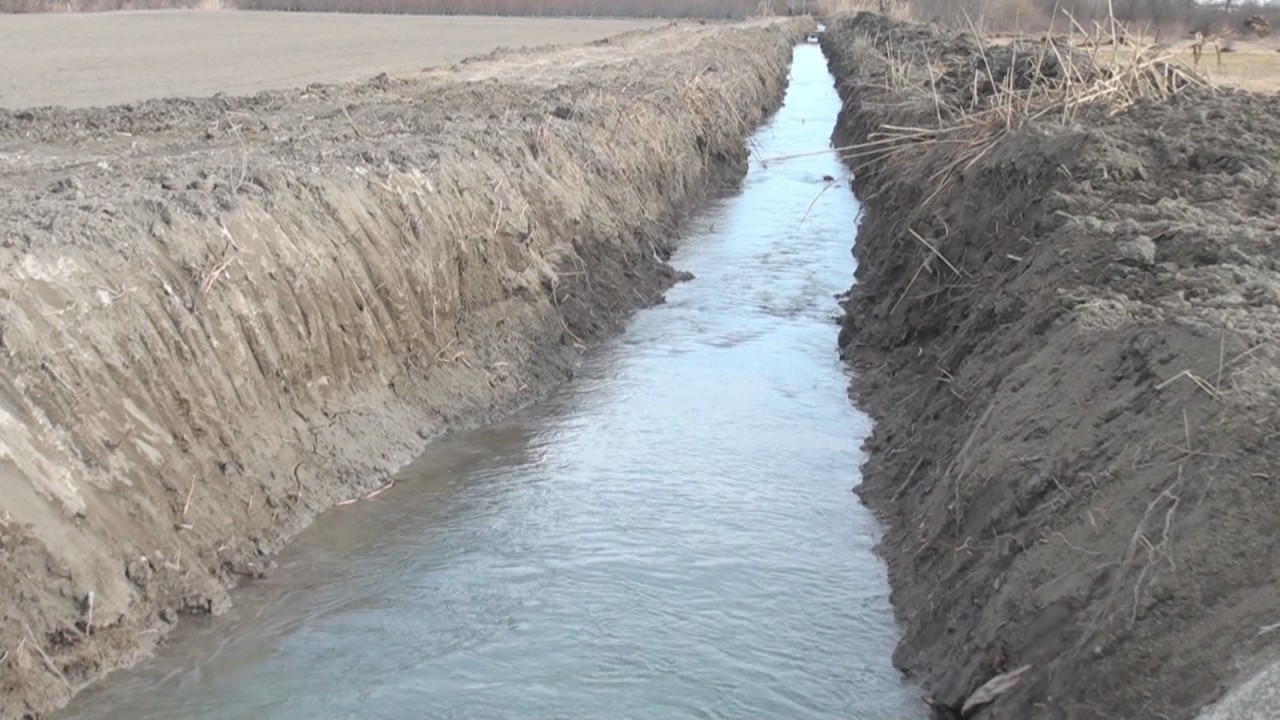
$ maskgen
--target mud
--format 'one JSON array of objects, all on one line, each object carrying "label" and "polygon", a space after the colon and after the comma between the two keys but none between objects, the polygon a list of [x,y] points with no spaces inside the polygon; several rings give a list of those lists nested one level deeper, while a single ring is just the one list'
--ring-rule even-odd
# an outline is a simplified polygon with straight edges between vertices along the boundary
[{"label": "mud", "polygon": [[[860,268],[843,323],[841,350],[859,369],[851,391],[877,420],[860,494],[889,524],[881,550],[889,562],[895,608],[904,630],[894,661],[929,693],[944,716],[996,673],[1031,665],[1018,686],[978,713],[989,718],[1188,718],[1274,655],[1277,643],[1280,483],[1280,243],[1280,98],[1236,92],[1188,90],[1168,102],[1146,102],[1117,113],[1086,113],[1073,122],[1041,121],[1009,135],[939,192],[930,177],[954,158],[956,145],[939,141],[877,161],[850,160],[865,209],[856,250]],[[833,20],[823,40],[846,102],[835,140],[842,147],[866,141],[884,125],[931,127],[973,92],[977,44],[962,34],[861,15]],[[937,102],[901,84],[891,65],[914,62],[927,90],[926,58],[933,62]]]},{"label": "mud", "polygon": [[484,59],[418,76],[194,100],[159,100],[101,109],[0,112],[0,423],[0,718],[44,714],[108,670],[137,661],[188,614],[219,613],[229,606],[228,588],[270,570],[270,556],[319,511],[382,489],[387,477],[447,430],[483,423],[536,399],[568,376],[586,345],[614,330],[631,309],[658,301],[677,275],[666,263],[684,213],[721,184],[736,182],[746,169],[745,135],[781,101],[792,44],[809,28],[800,21],[763,22],[731,26],[684,25],[629,34],[580,48],[494,53]]}]

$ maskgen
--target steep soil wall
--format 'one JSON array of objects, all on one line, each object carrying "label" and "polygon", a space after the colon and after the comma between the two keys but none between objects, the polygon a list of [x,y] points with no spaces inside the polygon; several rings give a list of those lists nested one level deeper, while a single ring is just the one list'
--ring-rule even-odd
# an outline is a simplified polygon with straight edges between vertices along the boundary
[{"label": "steep soil wall", "polygon": [[0,114],[0,425],[0,718],[39,714],[64,702],[77,687],[143,654],[186,613],[216,613],[228,606],[227,588],[268,568],[270,554],[321,510],[374,491],[442,431],[488,421],[535,399],[569,375],[580,352],[638,306],[659,301],[675,274],[665,263],[683,213],[720,183],[737,181],[745,167],[744,136],[781,101],[791,49],[805,23],[764,21],[733,27],[678,26],[634,33],[586,47],[503,53],[418,77],[201,100],[166,100],[93,110],[41,109]]},{"label": "steep soil wall", "polygon": [[[894,603],[904,631],[895,661],[924,687],[945,716],[996,673],[1031,665],[1016,687],[980,713],[991,718],[1186,718],[1275,652],[1280,618],[1280,368],[1280,99],[1242,93],[1187,91],[1168,102],[1142,102],[1117,114],[1083,114],[1070,123],[1046,119],[1006,135],[986,152],[955,163],[964,145],[943,135],[880,158],[848,152],[865,210],[855,252],[860,265],[841,334],[842,351],[859,369],[852,391],[877,421],[860,493],[889,523],[882,550],[890,565]],[[823,39],[846,102],[835,140],[841,146],[876,141],[885,125],[929,128],[983,91],[978,44],[969,36],[862,15],[833,20]],[[940,188],[940,170],[956,167],[956,182]]]}]

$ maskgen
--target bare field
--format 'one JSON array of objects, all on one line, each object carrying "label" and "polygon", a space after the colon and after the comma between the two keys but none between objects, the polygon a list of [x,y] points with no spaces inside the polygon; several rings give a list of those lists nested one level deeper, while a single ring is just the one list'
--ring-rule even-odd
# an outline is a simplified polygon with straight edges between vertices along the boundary
[{"label": "bare field", "polygon": [[16,108],[50,105],[90,107],[172,96],[206,96],[222,92],[236,95],[322,82],[352,81],[382,73],[401,75],[492,51],[496,48],[581,43],[656,24],[654,20],[625,20],[353,15],[310,13],[158,11],[83,15],[68,14],[0,16],[0,93],[0,107]]},{"label": "bare field", "polygon": [[1251,39],[1233,41],[1231,51],[1217,55],[1211,45],[1205,48],[1198,64],[1194,60],[1191,41],[1185,40],[1174,46],[1177,59],[1188,67],[1194,67],[1216,84],[1235,87],[1255,92],[1272,93],[1280,91],[1280,47],[1274,39]]}]

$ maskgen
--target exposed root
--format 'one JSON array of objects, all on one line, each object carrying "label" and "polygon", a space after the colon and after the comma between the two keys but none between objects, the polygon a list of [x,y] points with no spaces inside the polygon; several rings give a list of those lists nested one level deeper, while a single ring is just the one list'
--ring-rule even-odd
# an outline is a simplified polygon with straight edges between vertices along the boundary
[{"label": "exposed root", "polygon": [[[1162,559],[1167,561],[1171,569],[1177,570],[1172,548],[1173,538],[1173,519],[1181,498],[1173,492],[1181,485],[1183,478],[1182,466],[1179,466],[1177,477],[1156,496],[1148,505],[1132,536],[1127,550],[1121,564],[1122,569],[1131,565],[1136,561],[1140,547],[1146,550],[1147,560],[1134,583],[1133,590],[1134,601],[1130,617],[1131,624],[1136,623],[1141,603],[1141,595],[1147,575],[1154,566]],[[1168,500],[1162,527],[1160,542],[1153,544],[1148,536],[1150,522],[1157,509]]]}]

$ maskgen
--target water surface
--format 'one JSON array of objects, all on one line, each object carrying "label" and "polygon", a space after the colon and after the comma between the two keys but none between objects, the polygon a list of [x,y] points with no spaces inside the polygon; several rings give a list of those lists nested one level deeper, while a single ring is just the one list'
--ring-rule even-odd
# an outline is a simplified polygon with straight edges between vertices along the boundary
[{"label": "water surface", "polygon": [[857,204],[843,181],[829,189],[825,177],[845,174],[832,155],[761,161],[825,148],[840,104],[817,45],[798,46],[786,103],[774,120],[754,136],[752,165],[740,194],[716,202],[696,219],[675,263],[698,277],[671,290],[667,304],[639,313],[622,336],[591,354],[574,380],[547,402],[504,424],[452,437],[432,448],[377,499],[328,512],[283,553],[277,573],[240,591],[232,613],[183,632],[154,660],[79,696],[68,718],[903,718],[922,717],[921,706],[889,663],[895,639],[884,568],[872,551],[879,528],[853,494],[869,421],[846,401],[847,376],[836,354],[835,296],[851,283]]}]

